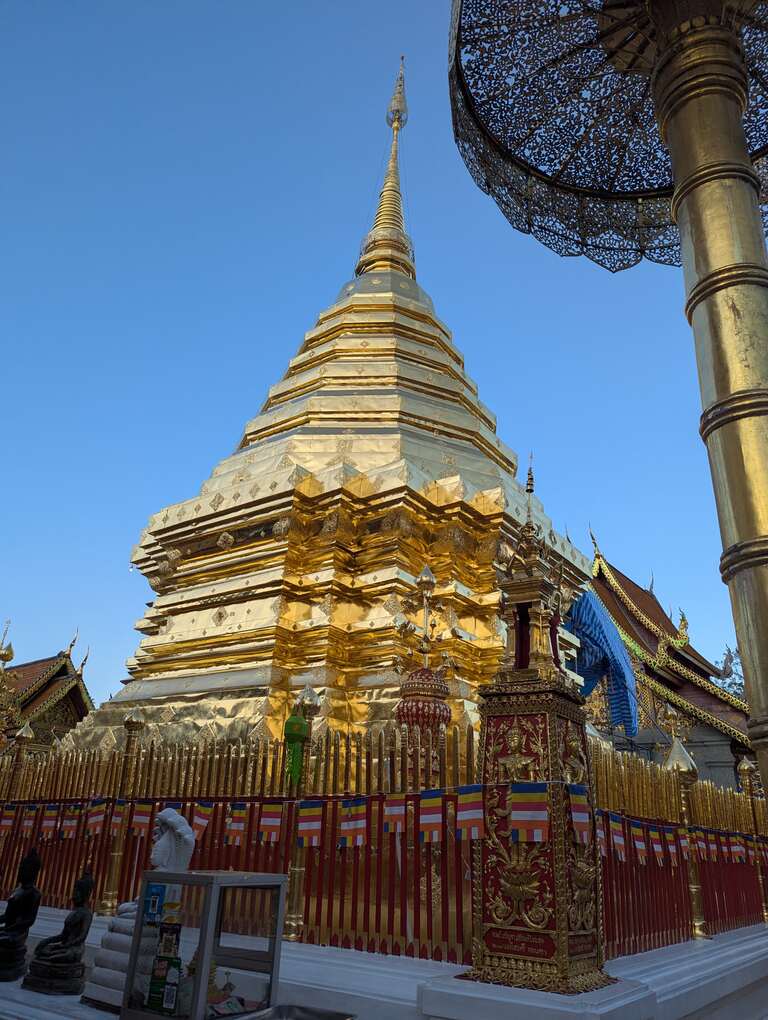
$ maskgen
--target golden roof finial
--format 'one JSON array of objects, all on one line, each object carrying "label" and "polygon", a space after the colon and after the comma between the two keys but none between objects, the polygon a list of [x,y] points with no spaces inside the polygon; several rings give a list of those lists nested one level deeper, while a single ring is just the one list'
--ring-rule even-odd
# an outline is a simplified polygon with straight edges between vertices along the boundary
[{"label": "golden roof finial", "polygon": [[6,620],[4,627],[2,637],[0,640],[0,672],[4,672],[6,663],[11,661],[14,656],[13,646],[9,641],[6,645],[6,640],[11,620]]},{"label": "golden roof finial", "polygon": [[408,109],[405,93],[404,70],[404,57],[401,57],[401,63],[392,97],[388,105],[386,119],[393,133],[389,158],[372,229],[364,240],[356,271],[358,276],[368,272],[396,271],[415,279],[415,270],[411,243],[405,231],[399,171],[399,133],[408,121]]}]

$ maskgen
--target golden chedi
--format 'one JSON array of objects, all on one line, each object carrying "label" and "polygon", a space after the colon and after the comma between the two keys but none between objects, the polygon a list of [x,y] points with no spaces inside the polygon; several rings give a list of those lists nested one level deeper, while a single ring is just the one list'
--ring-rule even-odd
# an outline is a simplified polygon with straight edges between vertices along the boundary
[{"label": "golden chedi", "polygon": [[[271,388],[261,412],[246,425],[239,448],[216,467],[198,495],[153,515],[132,556],[157,595],[137,627],[144,635],[128,667],[131,678],[122,692],[83,722],[72,738],[79,747],[122,741],[125,710],[140,704],[149,735],[175,740],[245,737],[253,734],[280,736],[296,692],[310,683],[323,701],[315,727],[359,731],[390,721],[401,691],[398,669],[407,650],[411,598],[424,563],[433,569],[440,606],[430,624],[450,660],[448,705],[455,723],[474,711],[476,686],[493,678],[502,651],[494,561],[499,541],[513,542],[526,515],[525,492],[516,479],[516,456],[496,435],[494,415],[482,404],[450,334],[417,281],[411,242],[404,229],[397,144],[408,119],[402,67],[386,117],[392,131],[391,151],[372,229],[364,239],[355,274],[307,335],[282,380]],[[590,562],[565,539],[556,535],[536,499],[535,518],[572,583],[587,578]]]}]

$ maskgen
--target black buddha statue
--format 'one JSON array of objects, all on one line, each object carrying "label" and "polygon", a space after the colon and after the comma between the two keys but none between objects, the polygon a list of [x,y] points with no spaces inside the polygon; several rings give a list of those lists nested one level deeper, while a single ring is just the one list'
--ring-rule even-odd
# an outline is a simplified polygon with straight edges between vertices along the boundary
[{"label": "black buddha statue", "polygon": [[73,895],[73,909],[66,918],[61,934],[42,940],[36,947],[25,978],[22,987],[39,992],[55,995],[79,995],[83,992],[85,968],[83,961],[85,943],[91,924],[93,915],[89,905],[94,886],[91,870],[87,868],[75,884]]},{"label": "black buddha statue", "polygon": [[41,866],[41,861],[34,846],[21,861],[18,872],[18,885],[8,900],[5,912],[0,918],[0,981],[12,981],[18,979],[24,973],[26,962],[26,942],[29,930],[36,920],[41,898],[41,894],[35,885]]}]

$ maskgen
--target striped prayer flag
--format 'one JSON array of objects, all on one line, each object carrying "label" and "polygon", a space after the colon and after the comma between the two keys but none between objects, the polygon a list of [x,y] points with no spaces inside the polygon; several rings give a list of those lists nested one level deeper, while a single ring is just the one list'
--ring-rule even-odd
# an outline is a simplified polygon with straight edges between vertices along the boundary
[{"label": "striped prayer flag", "polygon": [[573,827],[574,841],[588,846],[591,840],[591,815],[586,786],[575,784],[569,784],[567,788],[569,797],[571,818]]},{"label": "striped prayer flag", "polygon": [[301,848],[305,847],[318,846],[321,841],[323,826],[323,802],[319,800],[304,800],[299,802],[297,832],[297,845]]},{"label": "striped prayer flag", "polygon": [[507,799],[509,823],[509,838],[514,842],[546,842],[549,837],[549,803],[547,783],[538,783],[525,782],[510,784]]},{"label": "striped prayer flag", "polygon": [[227,815],[225,830],[225,845],[229,845],[240,846],[245,833],[247,809],[244,802],[235,802],[230,805]]},{"label": "striped prayer flag", "polygon": [[170,809],[174,810],[181,814],[183,806],[182,802],[178,801],[166,801],[163,805],[163,809]]},{"label": "striped prayer flag", "polygon": [[365,796],[342,800],[339,822],[338,848],[346,848],[365,845],[367,841],[367,804]]},{"label": "striped prayer flag", "polygon": [[630,825],[633,844],[639,860],[640,864],[645,865],[647,862],[647,845],[645,835],[644,826],[638,821],[633,820]]},{"label": "striped prayer flag", "polygon": [[731,834],[730,839],[731,854],[733,862],[741,863],[745,863],[747,855],[745,844],[740,834]]},{"label": "striped prayer flag", "polygon": [[757,857],[755,843],[755,837],[748,833],[745,838],[748,858],[748,863],[753,866],[757,861]]},{"label": "striped prayer flag", "polygon": [[200,842],[206,830],[212,816],[214,807],[212,802],[196,802],[193,807],[192,826],[196,842]]},{"label": "striped prayer flag", "polygon": [[139,838],[147,835],[149,831],[153,807],[153,802],[149,801],[137,801],[134,805],[133,810],[131,826],[133,834]]},{"label": "striped prayer flag", "polygon": [[22,829],[28,831],[32,829],[36,819],[38,806],[35,804],[31,804],[24,807],[22,817]]},{"label": "striped prayer flag", "polygon": [[50,840],[54,836],[58,820],[58,805],[49,805],[44,806],[43,817],[41,827],[41,835],[44,840]]},{"label": "striped prayer flag", "polygon": [[405,827],[406,811],[406,801],[405,797],[397,794],[387,794],[384,803],[383,814],[384,820],[383,829],[384,833],[402,833]]},{"label": "striped prayer flag", "polygon": [[14,825],[16,810],[15,804],[4,804],[0,812],[0,836],[6,835],[13,829]]},{"label": "striped prayer flag", "polygon": [[707,843],[704,831],[703,829],[696,829],[693,834],[695,839],[695,847],[699,860],[704,861],[706,860],[707,852]]},{"label": "striped prayer flag", "polygon": [[599,851],[601,857],[607,857],[607,844],[605,828],[605,819],[604,821],[605,812],[600,809],[596,810],[596,832]]},{"label": "striped prayer flag", "polygon": [[102,830],[104,825],[106,810],[106,805],[105,800],[100,798],[92,801],[89,807],[86,822],[86,835],[92,837],[98,835]]},{"label": "striped prayer flag", "polygon": [[456,824],[456,840],[466,840],[481,839],[485,837],[485,825],[483,795],[482,784],[460,786],[457,791]]},{"label": "striped prayer flag", "polygon": [[62,839],[69,839],[74,838],[78,826],[81,810],[80,806],[76,805],[69,805],[64,810],[61,827],[61,833]]},{"label": "striped prayer flag", "polygon": [[649,838],[656,863],[660,866],[664,864],[664,859],[663,844],[660,829],[654,826],[649,826]]},{"label": "striped prayer flag", "polygon": [[684,827],[678,827],[677,834],[682,858],[687,861],[690,857],[691,850],[690,847],[689,833]]},{"label": "striped prayer flag", "polygon": [[706,832],[708,852],[710,861],[715,862],[718,860],[718,842],[716,838],[716,835],[711,829]]},{"label": "striped prayer flag", "polygon": [[665,827],[664,832],[666,843],[672,866],[675,867],[678,865],[678,844],[676,836],[676,832],[674,827]]},{"label": "striped prayer flag", "polygon": [[621,816],[613,813],[609,813],[609,823],[612,847],[619,860],[626,861],[626,847],[623,820]]},{"label": "striped prayer flag", "polygon": [[420,794],[419,807],[419,843],[432,843],[441,842],[443,838],[443,789],[425,790]]},{"label": "striped prayer flag", "polygon": [[257,837],[260,842],[275,843],[279,841],[281,833],[282,819],[282,803],[279,801],[267,801],[262,804],[257,833]]},{"label": "striped prayer flag", "polygon": [[114,803],[110,820],[110,834],[114,839],[118,835],[121,829],[122,825],[127,813],[127,809],[125,800],[119,799]]}]

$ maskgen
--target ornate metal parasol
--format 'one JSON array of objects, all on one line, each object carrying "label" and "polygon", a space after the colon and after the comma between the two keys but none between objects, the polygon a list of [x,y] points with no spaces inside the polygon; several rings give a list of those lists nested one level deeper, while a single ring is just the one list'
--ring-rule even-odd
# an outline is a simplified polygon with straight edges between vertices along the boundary
[{"label": "ornate metal parasol", "polygon": [[768,485],[768,261],[764,239],[768,197],[768,3],[763,0],[454,0],[450,53],[450,83],[456,141],[477,185],[493,197],[511,223],[563,255],[583,254],[614,271],[646,258],[685,267],[686,314],[694,332],[703,406],[700,430],[708,451],[724,548],[720,568],[730,592],[751,714],[749,733],[759,758],[764,782],[768,782]]},{"label": "ornate metal parasol", "polygon": [[[530,234],[561,255],[584,255],[612,271],[628,268],[643,258],[666,264],[681,264],[679,235],[670,211],[674,177],[669,152],[658,135],[651,78],[659,55],[659,30],[646,0],[562,0],[454,0],[450,55],[450,85],[455,137],[464,161],[480,189],[491,195],[514,227]],[[705,9],[740,34],[751,87],[743,122],[749,150],[763,184],[763,217],[768,216],[768,167],[762,157],[768,152],[768,3],[668,2],[664,5],[682,22],[696,9]]]}]

